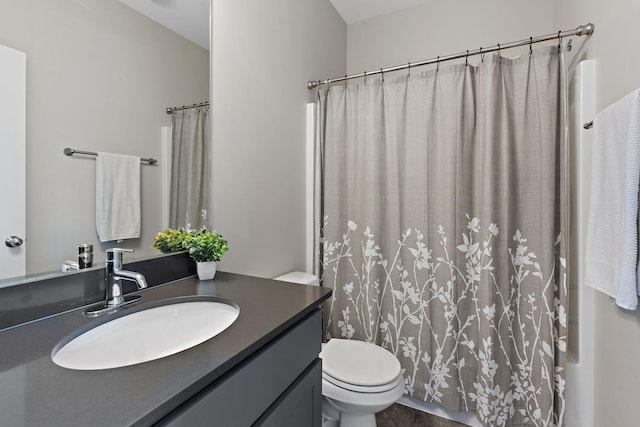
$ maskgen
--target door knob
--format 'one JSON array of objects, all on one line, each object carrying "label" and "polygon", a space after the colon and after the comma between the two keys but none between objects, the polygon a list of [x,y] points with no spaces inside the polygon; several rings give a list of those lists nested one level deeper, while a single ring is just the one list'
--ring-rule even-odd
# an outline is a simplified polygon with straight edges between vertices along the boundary
[{"label": "door knob", "polygon": [[22,245],[23,243],[23,239],[17,236],[11,236],[5,239],[5,245],[8,247],[18,247]]}]

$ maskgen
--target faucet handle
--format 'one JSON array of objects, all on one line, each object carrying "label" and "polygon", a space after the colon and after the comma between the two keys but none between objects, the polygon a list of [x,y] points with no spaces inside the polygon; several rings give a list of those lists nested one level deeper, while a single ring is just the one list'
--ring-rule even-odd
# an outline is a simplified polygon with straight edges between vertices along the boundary
[{"label": "faucet handle", "polygon": [[107,257],[107,262],[113,262],[115,269],[121,269],[123,262],[123,253],[132,253],[135,251],[132,249],[114,248],[110,248],[106,250]]},{"label": "faucet handle", "polygon": [[106,252],[119,253],[117,252],[123,253],[125,252],[132,253],[135,251],[133,249],[115,248],[110,248],[106,250]]}]

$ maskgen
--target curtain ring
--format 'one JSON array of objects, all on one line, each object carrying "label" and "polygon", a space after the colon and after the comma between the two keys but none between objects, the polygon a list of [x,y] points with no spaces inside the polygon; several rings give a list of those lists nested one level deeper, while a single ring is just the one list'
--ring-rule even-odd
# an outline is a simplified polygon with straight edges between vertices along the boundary
[{"label": "curtain ring", "polygon": [[468,60],[469,52],[470,51],[466,50],[465,62],[465,66],[469,65],[468,64]]},{"label": "curtain ring", "polygon": [[410,73],[411,71],[411,64],[412,63],[408,62],[408,77],[412,76],[411,75]]},{"label": "curtain ring", "polygon": [[530,36],[530,41],[529,45],[530,49],[530,56],[532,53],[532,48],[533,38],[534,37]]},{"label": "curtain ring", "polygon": [[346,90],[347,87],[347,76],[345,73],[344,80],[344,84]]},{"label": "curtain ring", "polygon": [[481,59],[481,62],[484,62],[484,55],[485,55],[483,51],[481,50],[484,48],[480,47],[479,50],[480,55]]},{"label": "curtain ring", "polygon": [[384,84],[384,73],[382,68],[380,68],[381,79]]},{"label": "curtain ring", "polygon": [[439,70],[440,61],[439,58],[441,57],[437,56],[437,65],[436,72],[440,71]]},{"label": "curtain ring", "polygon": [[363,74],[364,74],[364,83],[366,86],[366,82],[367,74],[366,69]]},{"label": "curtain ring", "polygon": [[497,45],[497,49],[499,62],[501,62],[501,48],[499,42]]},{"label": "curtain ring", "polygon": [[561,49],[562,39],[561,35],[561,31],[558,31],[558,36],[557,36],[559,41],[558,42],[558,49]]}]

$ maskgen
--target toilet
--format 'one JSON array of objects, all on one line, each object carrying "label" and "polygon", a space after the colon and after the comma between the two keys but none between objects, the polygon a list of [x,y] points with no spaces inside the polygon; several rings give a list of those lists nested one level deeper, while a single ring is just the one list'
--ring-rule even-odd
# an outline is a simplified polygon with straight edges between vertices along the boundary
[{"label": "toilet", "polygon": [[[376,427],[375,414],[389,407],[404,394],[404,382],[399,361],[393,354],[383,348],[367,342],[334,338],[323,344],[320,356],[322,360],[323,427]],[[310,285],[318,285],[318,279],[313,275],[301,272],[292,272],[275,278],[277,280]]]}]

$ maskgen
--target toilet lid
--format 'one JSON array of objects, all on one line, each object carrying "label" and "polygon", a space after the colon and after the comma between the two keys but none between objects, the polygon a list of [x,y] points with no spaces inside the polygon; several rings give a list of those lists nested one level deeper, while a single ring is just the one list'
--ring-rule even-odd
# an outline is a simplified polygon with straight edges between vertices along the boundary
[{"label": "toilet lid", "polygon": [[401,369],[400,364],[395,356],[383,348],[367,342],[341,339],[331,339],[323,348],[319,356],[323,359],[322,368],[323,372],[344,383],[368,387],[379,386],[391,383],[397,379]]}]

